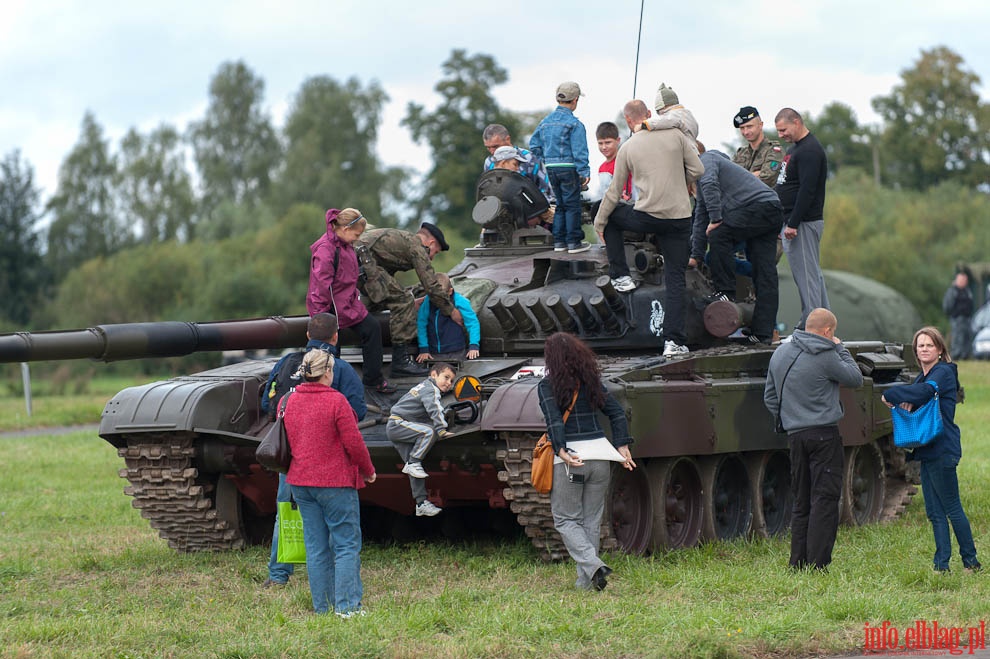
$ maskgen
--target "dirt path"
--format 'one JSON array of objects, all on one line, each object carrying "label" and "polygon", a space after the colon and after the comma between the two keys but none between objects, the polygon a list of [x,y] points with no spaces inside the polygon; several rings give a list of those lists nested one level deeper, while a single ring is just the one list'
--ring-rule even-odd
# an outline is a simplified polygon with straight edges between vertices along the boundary
[{"label": "dirt path", "polygon": [[43,435],[60,435],[78,432],[95,432],[99,429],[99,424],[87,424],[83,425],[40,428],[32,428],[21,430],[0,432],[0,439],[19,438]]}]

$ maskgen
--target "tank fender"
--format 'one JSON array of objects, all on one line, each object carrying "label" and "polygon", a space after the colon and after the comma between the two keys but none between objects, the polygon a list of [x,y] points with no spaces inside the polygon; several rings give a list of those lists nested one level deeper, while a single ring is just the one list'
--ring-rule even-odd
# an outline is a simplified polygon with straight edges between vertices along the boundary
[{"label": "tank fender", "polygon": [[498,387],[491,395],[485,404],[481,425],[482,430],[491,432],[504,431],[524,432],[533,431],[545,431],[546,425],[543,414],[540,408],[537,387],[541,379],[537,377],[525,377]]},{"label": "tank fender", "polygon": [[107,403],[101,416],[99,434],[113,444],[112,436],[147,432],[175,432],[204,430],[210,434],[229,435],[243,442],[238,436],[247,435],[250,428],[258,422],[260,411],[260,390],[266,380],[272,364],[271,360],[258,362],[248,362],[212,370],[196,376],[181,377],[125,389],[117,394]]}]

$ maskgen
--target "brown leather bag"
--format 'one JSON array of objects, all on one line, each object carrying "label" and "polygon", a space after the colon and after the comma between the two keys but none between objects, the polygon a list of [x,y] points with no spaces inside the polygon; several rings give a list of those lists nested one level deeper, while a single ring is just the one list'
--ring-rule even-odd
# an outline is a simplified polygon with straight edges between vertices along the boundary
[{"label": "brown leather bag", "polygon": [[[536,443],[533,452],[531,475],[531,481],[534,488],[539,494],[546,494],[551,491],[553,479],[553,466],[554,454],[551,441],[545,432]],[[571,403],[562,416],[563,421],[566,425],[567,419],[576,401],[578,391],[576,390],[573,395]]]}]

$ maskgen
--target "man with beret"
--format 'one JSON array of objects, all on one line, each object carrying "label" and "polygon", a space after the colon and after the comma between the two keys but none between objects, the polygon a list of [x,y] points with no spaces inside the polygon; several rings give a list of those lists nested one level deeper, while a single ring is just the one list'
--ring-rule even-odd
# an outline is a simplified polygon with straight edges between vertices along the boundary
[{"label": "man with beret", "polygon": [[542,161],[526,149],[513,146],[510,134],[507,128],[500,124],[490,124],[484,129],[483,136],[484,144],[490,155],[486,158],[483,168],[485,172],[497,168],[497,162],[494,156],[495,151],[503,147],[512,147],[517,149],[520,164],[517,170],[520,174],[532,180],[537,186],[549,203],[554,203],[554,195],[546,169]]},{"label": "man with beret", "polygon": [[435,224],[424,222],[415,234],[399,229],[385,228],[365,231],[356,242],[355,249],[361,269],[358,285],[371,304],[372,310],[387,308],[390,313],[390,329],[392,349],[391,376],[396,377],[405,375],[422,376],[429,372],[426,367],[416,363],[413,357],[418,351],[417,312],[414,295],[393,278],[396,272],[414,270],[433,306],[460,324],[464,321],[437,279],[431,264],[432,259],[441,251],[447,251],[449,247],[442,232]]},{"label": "man with beret", "polygon": [[766,138],[763,129],[764,124],[756,108],[752,106],[744,106],[733,118],[733,125],[738,128],[743,138],[747,141],[747,145],[739,148],[731,160],[752,173],[768,186],[772,188],[776,185],[784,155],[779,142]]}]

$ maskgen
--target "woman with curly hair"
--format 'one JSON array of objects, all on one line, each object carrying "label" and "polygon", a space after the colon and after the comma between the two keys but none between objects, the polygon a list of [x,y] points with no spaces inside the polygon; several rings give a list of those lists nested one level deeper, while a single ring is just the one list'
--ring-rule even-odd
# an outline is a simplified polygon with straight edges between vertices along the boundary
[{"label": "woman with curly hair", "polygon": [[[610,461],[621,462],[629,471],[636,467],[629,450],[632,440],[623,408],[604,387],[596,354],[583,342],[569,333],[552,334],[545,343],[545,376],[538,386],[539,399],[555,455],[551,504],[555,527],[560,534],[569,554],[577,564],[577,588],[603,590],[612,571],[598,556],[601,520],[610,477]],[[597,418],[597,410],[602,410],[609,419],[612,430],[612,442],[606,438]],[[565,423],[562,415],[570,409]]]},{"label": "woman with curly hair", "polygon": [[[952,360],[944,338],[936,327],[924,327],[915,333],[912,344],[921,372],[913,383],[889,388],[883,393],[882,400],[888,407],[899,406],[910,411],[921,407],[937,394],[943,422],[942,432],[930,443],[915,449],[907,455],[909,460],[918,460],[921,464],[920,474],[926,513],[932,525],[936,548],[933,560],[933,569],[939,573],[948,573],[952,549],[949,528],[950,522],[955,533],[964,570],[972,573],[982,569],[978,559],[970,523],[962,507],[957,476],[957,466],[961,458],[961,432],[954,419],[956,404],[962,401],[962,390],[959,384],[957,366]],[[937,390],[929,382],[935,382]]]}]

